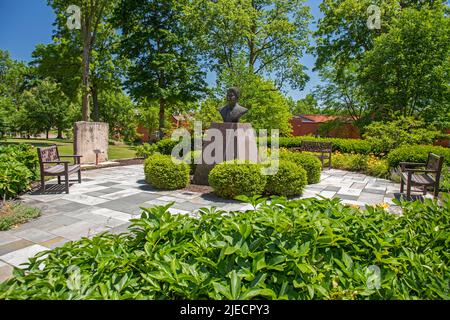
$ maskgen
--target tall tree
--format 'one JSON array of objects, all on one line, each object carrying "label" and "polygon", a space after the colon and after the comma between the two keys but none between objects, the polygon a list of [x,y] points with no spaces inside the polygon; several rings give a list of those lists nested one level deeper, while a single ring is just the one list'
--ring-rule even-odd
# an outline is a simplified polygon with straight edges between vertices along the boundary
[{"label": "tall tree", "polygon": [[204,52],[208,62],[214,71],[222,73],[224,69],[235,69],[243,62],[250,73],[273,78],[278,88],[283,88],[286,84],[295,89],[303,88],[308,78],[305,72],[305,68],[300,62],[308,44],[309,24],[311,17],[308,7],[304,5],[304,0],[193,0],[191,5],[186,7],[186,16],[198,47]]},{"label": "tall tree", "polygon": [[194,49],[189,31],[184,23],[184,10],[187,0],[168,0],[164,1],[150,0],[122,0],[115,13],[115,23],[122,31],[121,53],[125,57],[130,59],[132,64],[129,69],[128,78],[126,82],[131,94],[136,100],[146,98],[148,102],[157,101],[159,105],[159,125],[160,137],[164,136],[166,109],[180,102],[194,101],[200,97],[205,89],[204,74],[198,65],[198,58]]},{"label": "tall tree", "polygon": [[382,114],[397,112],[404,116],[420,115],[432,123],[433,118],[440,114],[446,113],[449,120],[450,106],[450,20],[442,10],[419,10],[406,8],[393,25],[390,31],[376,39],[373,49],[366,53],[363,62],[364,68],[360,79],[367,101]]},{"label": "tall tree", "polygon": [[[68,49],[76,52],[81,50],[81,69],[82,111],[82,117],[83,121],[90,121],[90,96],[94,94],[94,103],[96,100],[96,93],[92,86],[93,69],[91,64],[98,53],[95,50],[97,45],[102,46],[101,42],[107,40],[111,30],[107,24],[107,20],[111,13],[117,1],[101,0],[48,0],[49,5],[54,9],[57,16],[55,24],[56,29],[54,36],[58,38],[70,39],[73,43]],[[71,4],[79,7],[81,11],[81,15],[80,24],[81,30],[70,30],[67,25],[68,17],[67,10]],[[95,117],[98,117],[98,104],[95,104],[96,109],[94,113]],[[108,57],[111,59],[110,52]],[[100,67],[103,64],[99,63]],[[102,34],[107,36],[101,36]]]}]

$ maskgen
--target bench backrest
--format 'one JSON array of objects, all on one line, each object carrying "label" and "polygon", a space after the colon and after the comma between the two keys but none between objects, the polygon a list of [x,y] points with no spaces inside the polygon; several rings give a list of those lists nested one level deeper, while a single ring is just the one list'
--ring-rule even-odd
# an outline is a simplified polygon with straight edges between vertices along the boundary
[{"label": "bench backrest", "polygon": [[440,156],[430,152],[428,156],[428,159],[426,167],[427,170],[431,170],[436,171],[436,180],[439,180],[440,178],[441,173],[443,165],[444,160],[444,156]]},{"label": "bench backrest", "polygon": [[311,152],[327,152],[331,153],[332,151],[332,143],[330,142],[307,141],[302,141],[300,147],[302,151]]},{"label": "bench backrest", "polygon": [[43,167],[43,162],[49,162],[60,161],[58,149],[56,145],[51,147],[43,148],[39,148],[37,149],[39,160],[41,167]]}]

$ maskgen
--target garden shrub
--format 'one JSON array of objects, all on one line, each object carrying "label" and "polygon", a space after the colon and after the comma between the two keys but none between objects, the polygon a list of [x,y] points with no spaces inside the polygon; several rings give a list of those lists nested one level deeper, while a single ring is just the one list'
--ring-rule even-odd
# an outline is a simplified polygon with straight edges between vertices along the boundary
[{"label": "garden shrub", "polygon": [[[288,148],[299,147],[302,141],[333,142],[333,151],[338,151],[342,153],[349,153],[370,154],[372,151],[371,145],[368,141],[364,140],[352,139],[330,138],[318,138],[307,136],[303,136],[299,137],[279,137],[279,148]],[[261,144],[265,140],[267,140],[267,145],[271,147],[271,138],[262,140],[260,139],[257,141]]]},{"label": "garden shrub", "polygon": [[145,178],[147,183],[158,189],[174,190],[185,188],[189,184],[190,178],[189,172],[190,168],[186,163],[177,161],[170,156],[156,154],[147,158],[144,164]]},{"label": "garden shrub", "polygon": [[435,154],[444,156],[446,165],[450,165],[450,149],[438,146],[424,145],[416,145],[412,146],[404,146],[393,150],[388,154],[387,158],[390,168],[395,168],[399,166],[401,162],[407,162],[426,163],[428,157],[428,153],[431,152],[435,153]]},{"label": "garden shrub", "polygon": [[231,161],[227,162],[224,162],[215,166],[209,174],[208,178],[210,186],[214,189],[214,191],[219,197],[232,199],[240,195],[251,196],[258,195],[262,195],[265,189],[267,178],[261,173],[261,166],[255,163],[235,161]]},{"label": "garden shrub", "polygon": [[155,144],[143,143],[145,144],[140,145],[135,148],[136,152],[136,156],[140,158],[144,158],[145,159],[154,154],[159,152],[157,145]]},{"label": "garden shrub", "polygon": [[[68,243],[51,251],[40,253],[30,260],[25,270],[17,269],[13,278],[0,285],[0,299],[88,300],[107,299],[199,300],[224,299],[236,300],[265,299],[315,300],[326,299],[379,300],[424,300],[449,299],[448,287],[450,256],[447,249],[450,236],[450,200],[448,196],[443,199],[442,207],[428,199],[423,202],[403,202],[403,216],[387,213],[380,207],[368,207],[362,210],[341,204],[338,199],[327,200],[309,199],[290,201],[283,199],[272,199],[271,203],[251,198],[251,203],[259,203],[254,210],[225,214],[214,209],[201,209],[197,218],[186,215],[173,215],[168,210],[169,206],[145,209],[140,219],[133,219],[128,233],[119,235],[105,234]],[[379,266],[381,274],[379,289],[368,286],[371,266]]]},{"label": "garden shrub", "polygon": [[10,145],[0,146],[0,155],[3,155],[7,161],[12,160],[10,161],[15,161],[23,164],[30,170],[33,175],[33,179],[37,178],[37,170],[39,163],[37,154],[36,149],[32,146],[28,144],[21,144],[17,145]]},{"label": "garden shrub", "polygon": [[320,182],[321,173],[322,169],[321,161],[317,157],[313,155],[296,152],[292,152],[284,150],[280,150],[280,159],[290,161],[305,169],[307,174],[307,178],[308,184],[315,184]]},{"label": "garden shrub", "polygon": [[433,128],[427,128],[423,121],[410,117],[402,117],[396,120],[387,122],[374,122],[364,128],[365,132],[364,137],[372,146],[372,152],[379,154],[386,154],[390,151],[403,145],[423,145],[432,144],[441,133]]},{"label": "garden shrub", "polygon": [[450,169],[448,166],[444,165],[440,182],[440,190],[444,192],[450,193]]},{"label": "garden shrub", "polygon": [[0,200],[10,199],[15,197],[19,194],[29,189],[32,180],[34,176],[33,172],[28,169],[24,164],[13,159],[8,157],[7,155],[1,154],[0,157]]},{"label": "garden shrub", "polygon": [[278,172],[274,175],[267,175],[267,182],[265,190],[266,194],[272,195],[287,196],[295,196],[302,195],[303,190],[307,183],[307,173],[304,168],[298,165],[293,162],[284,160],[280,160],[279,163]]},{"label": "garden shrub", "polygon": [[332,164],[333,168],[351,171],[356,171],[365,172],[368,168],[368,164],[369,156],[360,154],[344,154],[337,152],[332,155]]},{"label": "garden shrub", "polygon": [[372,155],[368,158],[367,166],[367,170],[366,173],[371,176],[382,178],[386,178],[385,179],[389,178],[390,174],[389,166],[387,160],[383,159],[379,159]]}]

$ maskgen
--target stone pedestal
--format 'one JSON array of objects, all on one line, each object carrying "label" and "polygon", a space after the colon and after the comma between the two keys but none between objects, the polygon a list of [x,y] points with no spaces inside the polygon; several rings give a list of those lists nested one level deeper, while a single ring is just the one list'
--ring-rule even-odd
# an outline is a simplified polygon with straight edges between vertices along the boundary
[{"label": "stone pedestal", "polygon": [[254,162],[258,162],[258,151],[255,133],[250,123],[212,123],[211,127],[206,131],[206,135],[203,141],[202,154],[202,163],[197,165],[194,177],[194,183],[201,185],[208,185],[208,178],[209,172],[213,169],[215,165],[225,161],[240,160]]},{"label": "stone pedestal", "polygon": [[74,154],[84,156],[80,159],[82,164],[95,164],[97,160],[97,153],[98,155],[98,163],[108,161],[109,135],[109,127],[108,123],[92,122],[77,122],[74,126]]}]

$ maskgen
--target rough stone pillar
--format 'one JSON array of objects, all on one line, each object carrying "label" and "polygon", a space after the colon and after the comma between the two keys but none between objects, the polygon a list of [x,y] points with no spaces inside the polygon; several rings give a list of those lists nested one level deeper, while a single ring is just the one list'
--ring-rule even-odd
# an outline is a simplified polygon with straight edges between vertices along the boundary
[{"label": "rough stone pillar", "polygon": [[[194,177],[194,183],[201,185],[208,185],[208,178],[209,172],[213,169],[215,165],[225,161],[236,160],[241,160],[253,162],[258,162],[258,151],[255,133],[250,123],[212,123],[211,127],[206,132],[206,136],[203,141],[202,154],[202,163],[197,165]],[[213,149],[212,156],[218,155],[219,160],[211,163],[211,159],[208,159],[208,155],[210,154]],[[224,139],[217,141],[217,135]]]},{"label": "rough stone pillar", "polygon": [[108,161],[109,135],[109,127],[108,123],[94,122],[76,122],[74,126],[74,154],[83,156],[81,159],[81,164],[95,164],[97,155],[98,153],[98,163]]}]

